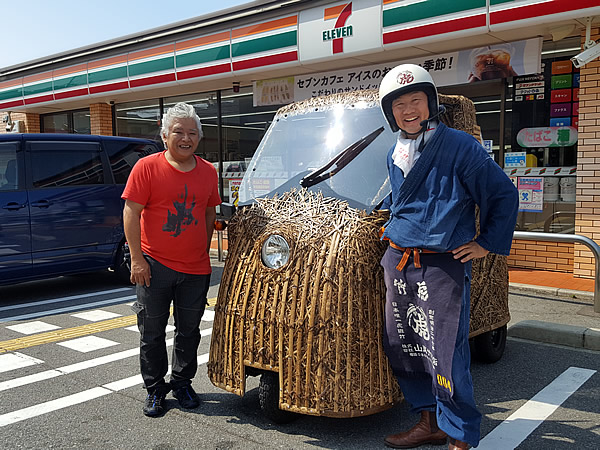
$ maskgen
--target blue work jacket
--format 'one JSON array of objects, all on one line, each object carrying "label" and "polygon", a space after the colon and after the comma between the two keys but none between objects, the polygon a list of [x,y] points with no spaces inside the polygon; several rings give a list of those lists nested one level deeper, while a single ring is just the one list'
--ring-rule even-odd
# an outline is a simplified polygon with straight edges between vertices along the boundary
[{"label": "blue work jacket", "polygon": [[421,248],[445,253],[473,240],[476,234],[475,215],[475,204],[480,208],[480,234],[476,239],[477,243],[492,253],[509,255],[518,208],[518,193],[510,179],[486,152],[480,143],[470,135],[440,123],[435,132],[425,145],[420,156],[406,178],[401,169],[393,164],[392,156],[393,148],[388,153],[387,162],[392,190],[381,209],[390,209],[390,218],[386,225],[382,238],[387,238],[399,246]]}]

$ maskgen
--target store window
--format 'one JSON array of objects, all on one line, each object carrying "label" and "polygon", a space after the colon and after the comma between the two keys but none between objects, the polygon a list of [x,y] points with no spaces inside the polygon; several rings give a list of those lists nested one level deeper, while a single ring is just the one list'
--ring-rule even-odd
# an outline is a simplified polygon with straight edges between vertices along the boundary
[{"label": "store window", "polygon": [[510,176],[519,190],[520,201],[517,225],[517,230],[563,233],[573,233],[575,225],[575,189],[576,175],[579,93],[579,72],[570,61],[570,57],[579,51],[580,37],[555,43],[544,43],[542,54],[542,73],[533,75],[514,77],[510,93],[513,103],[511,145],[511,152],[505,156],[505,172]]},{"label": "store window", "polygon": [[164,98],[164,110],[166,111],[178,102],[184,102],[193,106],[202,123],[203,137],[198,146],[196,153],[204,159],[214,164],[218,168],[219,155],[217,119],[218,113],[218,97],[216,92],[209,92],[205,93]]},{"label": "store window", "polygon": [[45,114],[40,116],[41,124],[41,132],[46,133],[91,134],[90,115],[89,109],[82,109],[84,110],[64,111],[59,113]]},{"label": "store window", "polygon": [[160,127],[161,111],[159,99],[152,99],[143,101],[131,102],[118,104],[115,108],[116,120],[116,135],[128,137],[145,138],[160,141]]},{"label": "store window", "polygon": [[222,91],[221,96],[222,113],[223,167],[222,177],[223,181],[223,191],[224,201],[236,203],[238,190],[245,171],[260,142],[272,120],[277,110],[277,106],[253,106],[253,97],[252,86],[238,88],[240,92],[235,92],[233,89]]}]

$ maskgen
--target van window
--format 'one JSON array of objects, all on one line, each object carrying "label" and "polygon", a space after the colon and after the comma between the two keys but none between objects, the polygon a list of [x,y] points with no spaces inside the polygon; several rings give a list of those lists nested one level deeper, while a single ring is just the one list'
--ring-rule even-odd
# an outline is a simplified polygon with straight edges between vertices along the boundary
[{"label": "van window", "polygon": [[18,188],[18,176],[16,156],[17,150],[17,142],[7,142],[5,143],[0,143],[0,191],[15,190]]},{"label": "van window", "polygon": [[32,177],[33,187],[38,188],[63,186],[104,184],[105,177],[103,170],[99,144],[87,142],[31,142],[29,146],[31,150]]},{"label": "van window", "polygon": [[104,145],[109,157],[110,163],[116,184],[125,184],[132,167],[139,159],[157,151],[157,147],[151,144],[138,143],[132,142],[112,140],[105,140]]}]

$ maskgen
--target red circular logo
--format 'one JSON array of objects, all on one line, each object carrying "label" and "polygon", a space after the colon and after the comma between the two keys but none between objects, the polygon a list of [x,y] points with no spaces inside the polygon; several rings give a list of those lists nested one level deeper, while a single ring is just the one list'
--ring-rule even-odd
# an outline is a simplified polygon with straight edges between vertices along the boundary
[{"label": "red circular logo", "polygon": [[400,72],[397,76],[397,81],[399,85],[403,85],[411,83],[414,81],[414,75],[409,71],[403,71],[405,72]]}]

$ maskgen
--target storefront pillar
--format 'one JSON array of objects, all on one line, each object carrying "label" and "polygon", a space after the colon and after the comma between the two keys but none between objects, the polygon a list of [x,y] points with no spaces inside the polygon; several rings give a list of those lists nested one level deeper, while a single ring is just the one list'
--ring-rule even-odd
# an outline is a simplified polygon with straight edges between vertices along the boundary
[{"label": "storefront pillar", "polygon": [[100,135],[106,135],[113,136],[113,125],[111,105],[106,103],[96,103],[90,105],[90,130],[91,134]]},{"label": "storefront pillar", "polygon": [[[592,239],[600,244],[600,59],[596,59],[580,69],[579,113],[579,121],[577,155],[576,206],[575,213],[575,233]],[[575,245],[573,273],[579,277],[594,277],[595,264],[593,255],[584,245]],[[591,39],[597,41],[600,37],[600,28],[596,27],[592,29]],[[585,29],[582,35],[582,44],[585,40]]]}]

